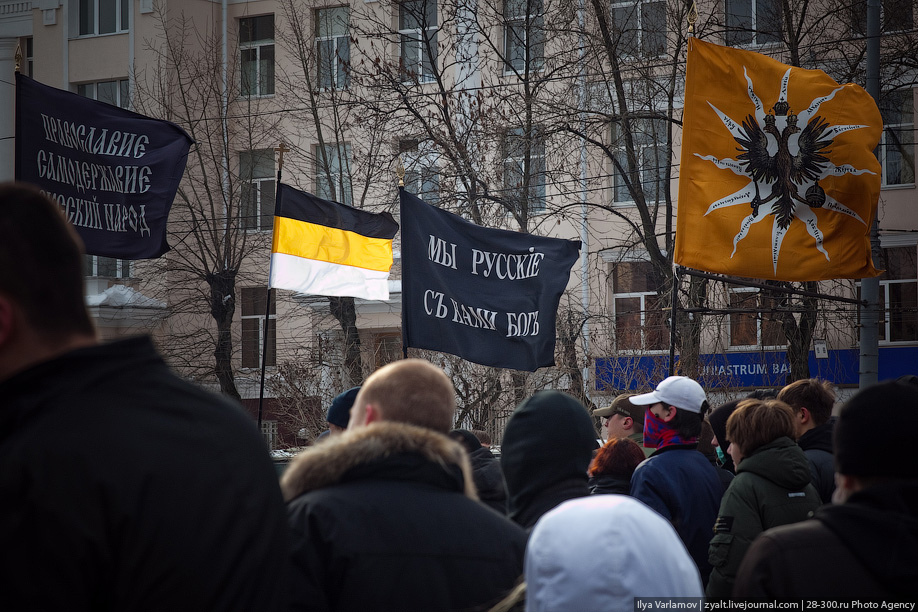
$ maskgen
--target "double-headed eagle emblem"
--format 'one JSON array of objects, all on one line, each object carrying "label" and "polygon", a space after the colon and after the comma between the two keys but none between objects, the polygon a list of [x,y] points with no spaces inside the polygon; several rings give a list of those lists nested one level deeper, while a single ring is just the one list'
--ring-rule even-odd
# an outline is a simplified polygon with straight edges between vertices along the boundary
[{"label": "double-headed eagle emblem", "polygon": [[822,104],[832,99],[843,87],[838,87],[827,95],[814,99],[804,111],[794,114],[787,101],[788,82],[792,69],[786,71],[781,82],[779,98],[770,111],[766,113],[744,66],[748,95],[756,109],[739,124],[708,101],[738,145],[736,159],[720,159],[710,155],[695,154],[700,158],[750,180],[743,188],[711,204],[704,216],[723,208],[744,204],[751,205],[751,214],[744,218],[733,241],[732,258],[740,241],[746,237],[751,226],[773,215],[772,254],[775,273],[783,239],[795,217],[803,222],[817,249],[830,261],[830,257],[823,245],[824,237],[813,209],[822,209],[849,216],[867,225],[859,215],[826,193],[819,181],[831,176],[873,174],[870,170],[856,168],[849,164],[836,165],[830,158],[835,137],[847,131],[868,127],[864,125],[832,125],[823,117],[816,114]]}]

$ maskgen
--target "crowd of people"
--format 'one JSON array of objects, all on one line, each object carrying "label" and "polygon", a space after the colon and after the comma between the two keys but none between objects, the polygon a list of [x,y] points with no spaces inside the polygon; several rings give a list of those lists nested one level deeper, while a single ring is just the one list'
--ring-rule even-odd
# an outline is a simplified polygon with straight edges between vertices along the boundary
[{"label": "crowd of people", "polygon": [[498,458],[485,431],[456,429],[456,391],[445,371],[421,359],[405,359],[389,364],[335,398],[328,410],[329,431],[294,460],[278,482],[262,440],[239,406],[180,379],[171,372],[147,337],[100,344],[84,305],[79,241],[56,205],[31,187],[0,184],[0,581],[3,610],[184,611],[576,611],[633,609],[634,598],[914,600],[918,594],[918,467],[909,444],[918,426],[918,387],[913,376],[862,389],[838,408],[831,383],[800,379],[772,395],[760,393],[710,409],[704,387],[687,376],[670,376],[644,394],[621,394],[592,413],[571,394],[542,390],[518,404],[506,424]]}]

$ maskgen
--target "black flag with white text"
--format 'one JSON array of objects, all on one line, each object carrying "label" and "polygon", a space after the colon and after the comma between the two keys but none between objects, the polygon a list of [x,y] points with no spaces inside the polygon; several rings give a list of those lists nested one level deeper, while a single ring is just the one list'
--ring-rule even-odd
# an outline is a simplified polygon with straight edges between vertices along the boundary
[{"label": "black flag with white text", "polygon": [[404,346],[446,352],[481,365],[529,371],[554,364],[556,314],[560,298],[568,283],[571,268],[579,254],[580,242],[477,226],[460,217],[429,205],[401,188],[402,326]]},{"label": "black flag with white text", "polygon": [[15,179],[33,184],[57,202],[82,239],[88,254],[125,259],[156,258],[167,251],[166,226],[168,215],[186,164],[191,138],[176,124],[151,118],[108,104],[44,85],[24,75],[16,73],[16,112]]}]

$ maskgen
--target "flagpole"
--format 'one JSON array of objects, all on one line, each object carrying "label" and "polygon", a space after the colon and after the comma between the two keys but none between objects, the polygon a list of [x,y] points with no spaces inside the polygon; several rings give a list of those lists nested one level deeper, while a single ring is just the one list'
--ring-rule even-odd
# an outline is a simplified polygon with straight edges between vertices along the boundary
[{"label": "flagpole", "polygon": [[669,376],[673,376],[675,372],[675,355],[676,333],[676,322],[677,318],[676,313],[678,306],[678,290],[681,283],[682,274],[682,270],[681,266],[675,266],[673,270],[671,296],[670,321],[670,338],[669,361]]},{"label": "flagpole", "polygon": [[[261,431],[263,415],[263,405],[266,374],[266,358],[268,342],[270,318],[270,312],[272,289],[270,280],[272,264],[269,258],[269,267],[266,297],[263,342],[261,358],[261,369],[259,399],[257,419],[258,430]],[[274,149],[278,154],[278,169],[276,177],[275,196],[275,207],[278,200],[279,188],[281,182],[284,153],[291,151],[286,147],[284,142],[281,142],[279,146]],[[275,219],[276,224],[276,215],[274,215]]]},{"label": "flagpole", "polygon": [[[861,279],[861,297],[866,304],[861,307],[859,343],[859,388],[863,389],[878,382],[879,298],[879,277]],[[867,0],[867,41],[866,58],[867,64],[866,91],[878,102],[879,98],[880,13],[880,0]],[[880,249],[878,233],[878,215],[875,215],[870,230],[871,256],[875,262]]]},{"label": "flagpole", "polygon": [[[406,171],[402,161],[401,155],[399,155],[397,159],[396,174],[398,178],[398,190],[400,195],[405,186],[405,177]],[[402,320],[403,355],[404,360],[408,358],[408,354],[407,351],[408,347],[405,341],[406,335],[406,321],[403,313]],[[402,311],[404,314],[404,286],[403,288],[402,294],[403,298]],[[404,270],[403,268],[402,277],[402,281],[404,284]],[[404,245],[402,247],[403,250]]]}]

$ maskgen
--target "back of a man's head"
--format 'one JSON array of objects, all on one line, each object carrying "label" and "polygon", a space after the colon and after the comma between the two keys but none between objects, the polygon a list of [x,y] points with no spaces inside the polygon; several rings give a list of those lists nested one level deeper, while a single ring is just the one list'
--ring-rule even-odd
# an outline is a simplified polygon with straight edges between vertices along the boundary
[{"label": "back of a man's head", "polygon": [[911,445],[918,427],[918,385],[897,381],[887,381],[865,388],[854,395],[841,407],[834,432],[836,470],[839,474],[869,479],[874,478],[918,479],[918,463]]},{"label": "back of a man's head", "polygon": [[373,373],[363,384],[355,402],[355,414],[364,414],[367,405],[372,405],[378,412],[379,419],[388,422],[400,422],[427,428],[445,434],[452,428],[456,410],[455,391],[451,381],[441,369],[428,362],[418,359],[404,359],[389,364]]},{"label": "back of a man's head", "polygon": [[835,400],[835,395],[832,383],[823,380],[811,378],[798,380],[782,388],[778,395],[777,399],[787,404],[796,412],[805,407],[813,417],[814,425],[821,425],[827,422],[831,416]]},{"label": "back of a man's head", "polygon": [[22,183],[0,183],[0,295],[16,304],[33,332],[49,343],[72,334],[94,335],[93,326],[85,306],[82,252],[81,244],[73,229],[66,221],[59,206],[44,196],[37,189]]}]

